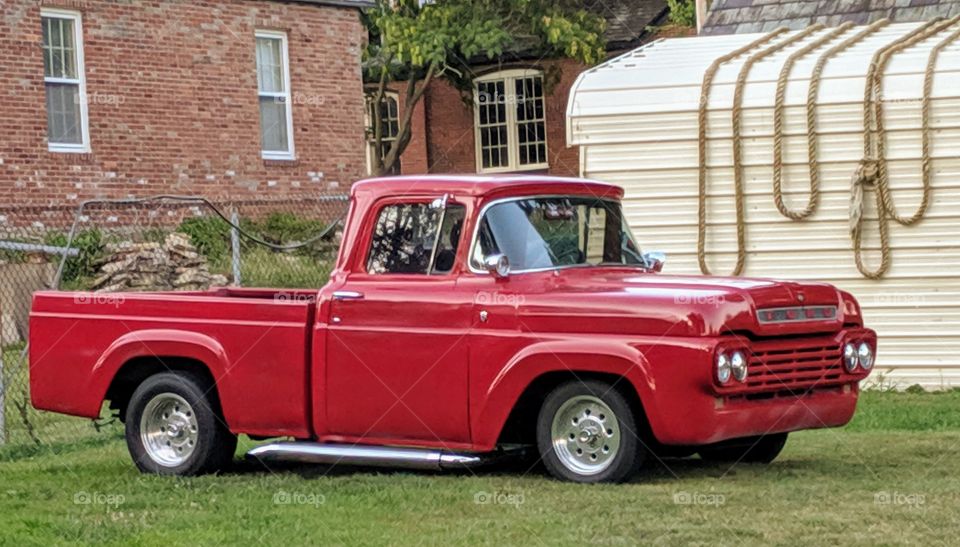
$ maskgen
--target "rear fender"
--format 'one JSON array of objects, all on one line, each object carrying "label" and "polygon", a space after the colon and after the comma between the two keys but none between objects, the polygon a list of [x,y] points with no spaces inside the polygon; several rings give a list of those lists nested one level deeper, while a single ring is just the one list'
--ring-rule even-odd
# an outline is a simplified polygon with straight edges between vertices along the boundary
[{"label": "rear fender", "polygon": [[[173,358],[186,359],[203,363],[217,383],[224,379],[228,369],[229,360],[225,351],[221,344],[211,337],[198,333],[172,329],[153,329],[130,332],[120,337],[107,348],[97,361],[92,370],[90,387],[92,392],[97,394],[97,413],[105,398],[108,388],[122,366],[135,358]],[[229,424],[232,414],[232,406],[225,400],[221,399],[224,415]]]},{"label": "rear fender", "polygon": [[635,390],[641,401],[648,400],[654,389],[653,380],[649,370],[649,364],[638,349],[619,342],[594,341],[587,343],[581,340],[571,341],[545,341],[526,347],[509,362],[495,379],[474,416],[474,444],[481,449],[493,449],[509,415],[523,393],[537,378],[549,373],[560,372],[585,373],[601,373],[619,376],[624,379],[617,386]]}]

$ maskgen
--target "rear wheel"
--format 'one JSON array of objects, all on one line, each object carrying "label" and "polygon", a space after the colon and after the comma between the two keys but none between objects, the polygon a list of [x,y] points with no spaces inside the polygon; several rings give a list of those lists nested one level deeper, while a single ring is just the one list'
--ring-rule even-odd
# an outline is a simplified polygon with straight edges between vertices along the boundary
[{"label": "rear wheel", "polygon": [[701,458],[710,462],[719,462],[730,463],[737,462],[769,464],[776,459],[784,447],[788,436],[786,432],[755,437],[740,439],[706,447],[702,447],[699,451]]},{"label": "rear wheel", "polygon": [[126,422],[126,439],[129,451],[137,467],[143,472],[176,475],[191,475],[219,471],[231,461],[237,447],[237,437],[229,432],[221,416],[211,391],[203,380],[196,375],[183,372],[168,372],[149,377],[136,389],[127,408]]},{"label": "rear wheel", "polygon": [[621,482],[631,477],[642,464],[645,452],[637,436],[638,429],[634,413],[625,397],[621,393],[605,382],[589,380],[582,382],[576,381],[563,384],[553,390],[545,399],[539,414],[537,426],[538,449],[545,466],[552,475],[560,479],[583,483],[606,482]]}]

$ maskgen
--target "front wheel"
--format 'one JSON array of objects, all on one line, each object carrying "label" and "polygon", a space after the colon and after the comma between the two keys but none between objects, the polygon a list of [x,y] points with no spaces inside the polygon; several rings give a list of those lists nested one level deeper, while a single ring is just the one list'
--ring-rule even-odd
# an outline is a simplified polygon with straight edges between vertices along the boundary
[{"label": "front wheel", "polygon": [[558,386],[545,399],[539,414],[537,426],[537,437],[539,452],[546,468],[555,478],[584,483],[607,482],[621,482],[627,480],[638,470],[644,459],[645,451],[637,435],[636,417],[626,398],[612,386],[604,382],[589,380],[583,382],[573,381]]},{"label": "front wheel", "polygon": [[788,433],[778,433],[730,441],[708,447],[702,447],[699,451],[701,458],[709,462],[735,463],[739,462],[767,464],[776,459],[783,449],[788,437]]},{"label": "front wheel", "polygon": [[237,437],[228,430],[205,383],[195,375],[179,372],[167,372],[148,377],[135,391],[128,406],[125,423],[128,449],[135,464],[142,472],[171,475],[194,475],[221,470],[231,461],[237,447]]}]

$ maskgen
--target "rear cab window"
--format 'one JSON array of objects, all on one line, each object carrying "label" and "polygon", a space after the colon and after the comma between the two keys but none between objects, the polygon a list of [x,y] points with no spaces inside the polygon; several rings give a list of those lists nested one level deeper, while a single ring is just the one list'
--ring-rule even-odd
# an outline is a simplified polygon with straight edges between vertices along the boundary
[{"label": "rear cab window", "polygon": [[371,237],[366,264],[367,273],[375,275],[395,274],[438,275],[450,273],[454,265],[462,231],[466,210],[463,205],[450,202],[442,206],[426,202],[388,204],[380,209]]}]

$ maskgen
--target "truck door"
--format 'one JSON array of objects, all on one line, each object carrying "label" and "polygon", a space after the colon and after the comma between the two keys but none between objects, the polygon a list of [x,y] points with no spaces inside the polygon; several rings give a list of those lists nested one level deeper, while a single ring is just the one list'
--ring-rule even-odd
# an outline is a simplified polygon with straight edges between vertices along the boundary
[{"label": "truck door", "polygon": [[412,441],[443,446],[449,443],[469,443],[467,334],[471,326],[473,293],[457,287],[453,265],[465,216],[465,207],[450,199],[433,197],[384,200],[371,209],[375,216],[362,224],[373,228],[370,236],[357,240],[365,249],[340,287],[336,288],[330,308],[326,348],[326,425],[332,435],[381,443]]}]

